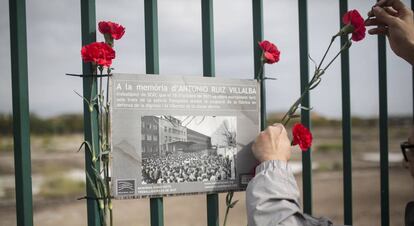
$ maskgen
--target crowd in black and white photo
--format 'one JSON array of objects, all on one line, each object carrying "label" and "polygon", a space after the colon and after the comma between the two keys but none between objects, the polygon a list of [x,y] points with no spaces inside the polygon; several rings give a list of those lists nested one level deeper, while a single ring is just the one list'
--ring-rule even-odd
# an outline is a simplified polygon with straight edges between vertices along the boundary
[{"label": "crowd in black and white photo", "polygon": [[161,156],[154,158],[144,158],[142,161],[142,175],[144,184],[151,184],[191,182],[198,182],[217,181],[230,179],[231,175],[231,159],[218,155],[210,155],[204,152],[177,152],[165,156]]}]

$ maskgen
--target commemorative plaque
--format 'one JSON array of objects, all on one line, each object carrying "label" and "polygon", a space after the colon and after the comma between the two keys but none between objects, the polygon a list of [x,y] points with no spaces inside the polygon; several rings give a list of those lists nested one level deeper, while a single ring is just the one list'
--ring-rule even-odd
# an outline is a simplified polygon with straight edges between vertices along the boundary
[{"label": "commemorative plaque", "polygon": [[258,82],[254,80],[231,79],[190,76],[137,75],[133,74],[113,74],[110,81],[112,166],[111,164],[112,195],[116,198],[135,198],[187,194],[237,191],[244,190],[252,176],[257,163],[251,153],[251,144],[260,130],[260,94]]}]

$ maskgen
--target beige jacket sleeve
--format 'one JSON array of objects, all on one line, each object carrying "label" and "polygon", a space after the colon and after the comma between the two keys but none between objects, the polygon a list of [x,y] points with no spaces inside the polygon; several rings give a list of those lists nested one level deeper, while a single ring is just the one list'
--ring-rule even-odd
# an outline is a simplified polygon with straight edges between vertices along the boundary
[{"label": "beige jacket sleeve", "polygon": [[270,161],[266,161],[257,166],[255,177],[250,181],[246,190],[246,204],[248,220],[248,226],[323,226],[330,226],[333,224],[326,218],[315,218],[305,214],[301,211],[300,204],[300,194],[293,174],[287,162],[275,160]]}]

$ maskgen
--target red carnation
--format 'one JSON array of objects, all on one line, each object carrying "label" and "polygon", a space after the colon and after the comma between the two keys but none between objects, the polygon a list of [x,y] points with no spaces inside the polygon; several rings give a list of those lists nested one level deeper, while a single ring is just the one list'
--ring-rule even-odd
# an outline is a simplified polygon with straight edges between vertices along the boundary
[{"label": "red carnation", "polygon": [[293,138],[292,145],[297,145],[298,143],[302,151],[306,151],[307,150],[311,147],[312,143],[312,135],[310,131],[306,127],[299,123],[296,123],[293,127],[292,131],[293,135]]},{"label": "red carnation", "polygon": [[103,42],[95,42],[90,44],[82,47],[81,52],[82,58],[85,63],[87,62],[91,62],[97,65],[102,66],[110,67],[112,63],[112,61],[115,57],[115,51],[107,44]]},{"label": "red carnation", "polygon": [[265,40],[261,42],[260,41],[259,45],[263,52],[262,57],[262,61],[263,59],[264,63],[272,64],[279,61],[280,57],[280,52],[276,46],[272,43],[266,40]]},{"label": "red carnation", "polygon": [[113,22],[107,21],[102,21],[98,23],[99,30],[107,39],[107,36],[111,37],[113,39],[117,40],[121,39],[125,32],[125,28],[121,25]]},{"label": "red carnation", "polygon": [[360,14],[357,10],[351,10],[344,14],[342,21],[346,25],[342,30],[343,33],[346,34],[352,33],[352,37],[351,37],[353,41],[359,41],[363,39],[364,39],[366,30],[364,20]]}]

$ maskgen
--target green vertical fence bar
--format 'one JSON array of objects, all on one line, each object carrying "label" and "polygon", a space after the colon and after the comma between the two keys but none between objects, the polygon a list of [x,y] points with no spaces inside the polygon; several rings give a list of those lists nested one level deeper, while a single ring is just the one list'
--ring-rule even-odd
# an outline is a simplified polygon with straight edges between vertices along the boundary
[{"label": "green vertical fence bar", "polygon": [[[96,41],[96,17],[95,0],[81,0],[81,21],[82,43],[83,46]],[[97,147],[99,146],[98,137],[98,116],[97,111],[90,112],[88,104],[84,103],[84,139]],[[92,199],[87,199],[87,216],[88,226],[100,226],[100,221],[97,202]],[[97,95],[96,78],[89,76],[83,78],[83,96],[89,100]],[[92,167],[92,161],[89,150],[85,150],[85,170],[93,179],[95,174]],[[90,63],[83,63],[82,70],[84,75],[89,75],[93,73]],[[94,193],[89,183],[86,183],[86,192],[88,197],[95,197]]]},{"label": "green vertical fence bar", "polygon": [[[202,38],[203,60],[203,76],[208,77],[215,77],[214,47],[214,28],[213,5],[213,0],[201,0],[202,26]],[[207,200],[207,226],[219,226],[219,199],[218,194],[208,194],[206,198]]]},{"label": "green vertical fence bar", "polygon": [[387,82],[386,47],[386,41],[385,36],[381,35],[378,38],[378,54],[379,86],[379,120],[380,156],[380,161],[381,193],[381,226],[389,226],[389,191],[388,150],[388,121],[387,98]]},{"label": "green vertical fence bar", "polygon": [[215,59],[214,54],[215,56],[214,47],[214,28],[213,5],[213,0],[201,0],[202,6],[201,4],[202,20],[202,34],[203,56],[203,76],[208,77],[215,77]]},{"label": "green vertical fence bar", "polygon": [[[159,74],[159,59],[158,36],[158,29],[157,0],[144,0],[145,16],[145,42],[146,64],[146,74]],[[164,226],[163,202],[163,198],[150,198],[150,206],[151,226]]]},{"label": "green vertical fence bar", "polygon": [[[344,208],[344,224],[348,225],[352,225],[352,221],[353,217],[352,212],[352,164],[351,141],[351,121],[350,88],[350,81],[349,58],[349,50],[344,50],[341,55],[341,67],[342,101],[342,131],[343,161],[343,186]],[[348,10],[348,0],[339,0],[339,22],[341,27],[342,21],[342,17]],[[341,47],[348,41],[348,36],[341,36]]]},{"label": "green vertical fence bar", "polygon": [[26,17],[25,0],[9,0],[10,32],[11,64],[12,86],[13,117],[14,153],[15,179],[16,213],[17,225],[22,226],[33,226],[33,220],[32,186],[31,175],[30,140],[29,114],[28,79],[26,27]]},{"label": "green vertical fence bar", "polygon": [[[308,34],[307,11],[307,0],[298,0],[299,29],[300,63],[300,70],[301,92],[302,93],[307,85],[309,81],[308,52]],[[312,171],[311,152],[311,148],[305,152],[302,152],[303,182],[303,206],[304,212],[308,214],[312,214]],[[302,109],[301,112],[301,121],[306,127],[310,128],[310,112]],[[310,106],[310,101],[309,94],[306,94],[302,100],[301,106],[308,107]]]},{"label": "green vertical fence bar", "polygon": [[[411,104],[413,104],[413,108],[412,113],[413,111],[412,121],[414,125],[414,67],[412,67],[412,85],[413,95],[412,93],[413,97],[413,101],[412,99],[413,103]],[[414,0],[411,0],[411,9],[414,10]]]},{"label": "green vertical fence bar", "polygon": [[259,47],[258,42],[263,41],[263,0],[252,0],[253,25],[253,39],[254,61],[254,78],[260,80],[260,94],[261,100],[260,104],[261,110],[261,130],[265,129],[266,125],[266,91],[264,75],[265,73],[264,67],[260,76],[261,60],[261,50]]}]

